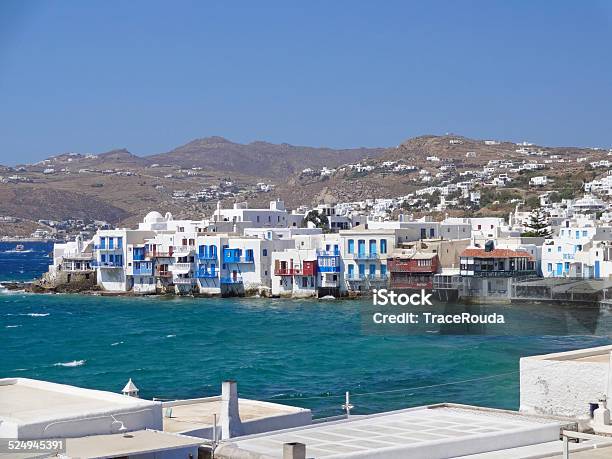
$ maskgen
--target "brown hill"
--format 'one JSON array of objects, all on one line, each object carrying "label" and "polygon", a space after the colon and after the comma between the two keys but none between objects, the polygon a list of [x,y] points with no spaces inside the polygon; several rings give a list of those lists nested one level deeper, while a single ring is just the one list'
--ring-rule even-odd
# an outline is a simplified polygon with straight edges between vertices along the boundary
[{"label": "brown hill", "polygon": [[367,157],[374,158],[384,154],[385,148],[376,148],[336,149],[295,146],[286,143],[276,144],[260,141],[245,144],[235,143],[221,137],[210,137],[194,140],[169,152],[145,158],[152,163],[177,165],[183,167],[200,167],[220,172],[237,173],[254,177],[271,178],[287,177],[306,168],[327,166],[332,167],[349,162],[362,160]]}]

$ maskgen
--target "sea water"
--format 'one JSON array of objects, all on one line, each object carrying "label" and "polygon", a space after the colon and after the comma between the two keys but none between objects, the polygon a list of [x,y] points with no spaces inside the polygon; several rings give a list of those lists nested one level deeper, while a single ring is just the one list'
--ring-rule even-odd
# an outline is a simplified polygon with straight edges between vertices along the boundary
[{"label": "sea water", "polygon": [[[221,380],[236,379],[241,396],[311,408],[316,416],[340,415],[345,391],[350,391],[355,413],[362,414],[439,402],[452,402],[516,409],[519,403],[519,357],[606,344],[611,341],[605,336],[378,336],[362,332],[360,313],[364,300],[322,301],[248,298],[108,297],[67,294],[43,295],[14,292],[0,293],[0,377],[27,377],[116,392],[131,378],[141,390],[141,397],[169,399],[219,395]],[[47,247],[36,247],[27,253],[3,252],[0,245],[0,280],[30,279],[41,274],[49,260]]]}]

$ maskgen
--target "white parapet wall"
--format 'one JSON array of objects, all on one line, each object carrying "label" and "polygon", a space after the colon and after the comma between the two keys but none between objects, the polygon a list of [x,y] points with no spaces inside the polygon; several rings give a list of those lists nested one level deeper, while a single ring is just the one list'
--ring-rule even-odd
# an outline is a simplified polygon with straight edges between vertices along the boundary
[{"label": "white parapet wall", "polygon": [[0,420],[0,438],[35,439],[78,437],[117,433],[123,430],[129,431],[148,429],[162,430],[162,403],[144,400],[104,391],[85,389],[77,387],[24,378],[0,379]]},{"label": "white parapet wall", "polygon": [[607,392],[612,386],[609,382],[610,374],[610,354],[612,346],[602,346],[593,348],[521,358],[520,363],[520,411],[531,414],[538,414],[575,417],[582,417],[589,416],[589,402],[596,402],[604,394],[610,399],[612,393]]}]

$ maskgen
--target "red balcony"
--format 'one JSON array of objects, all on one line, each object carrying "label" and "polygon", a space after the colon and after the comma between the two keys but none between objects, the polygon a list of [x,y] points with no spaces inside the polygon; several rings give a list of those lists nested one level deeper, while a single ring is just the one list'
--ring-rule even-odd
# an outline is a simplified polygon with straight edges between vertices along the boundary
[{"label": "red balcony", "polygon": [[297,267],[292,268],[288,268],[278,267],[280,268],[275,268],[274,273],[275,275],[280,276],[289,276],[300,275],[303,273],[302,272],[301,268]]}]

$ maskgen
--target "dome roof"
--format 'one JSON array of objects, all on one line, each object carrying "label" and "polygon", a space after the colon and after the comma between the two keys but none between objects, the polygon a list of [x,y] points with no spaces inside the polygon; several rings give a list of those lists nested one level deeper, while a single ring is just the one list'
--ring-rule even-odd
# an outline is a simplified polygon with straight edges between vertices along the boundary
[{"label": "dome roof", "polygon": [[160,222],[164,220],[163,217],[159,212],[155,211],[151,211],[145,216],[144,221],[146,223],[155,223]]}]

